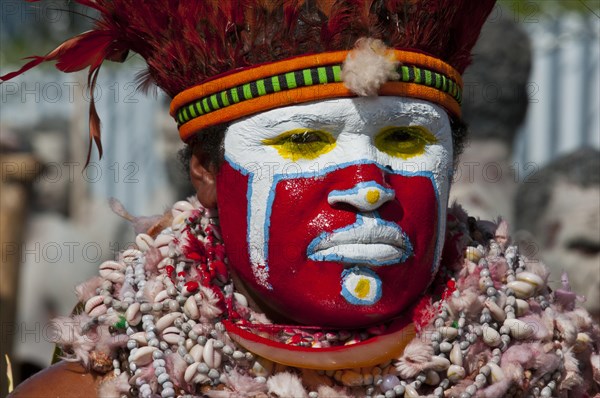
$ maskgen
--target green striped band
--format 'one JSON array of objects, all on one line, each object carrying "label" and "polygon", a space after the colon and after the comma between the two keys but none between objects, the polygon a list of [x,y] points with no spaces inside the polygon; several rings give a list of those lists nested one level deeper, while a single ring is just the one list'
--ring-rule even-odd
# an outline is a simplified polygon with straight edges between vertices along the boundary
[{"label": "green striped band", "polygon": [[[179,126],[193,119],[214,111],[248,100],[266,95],[297,88],[323,84],[342,82],[341,74],[343,65],[339,64],[298,70],[274,76],[261,79],[212,94],[187,104],[177,110],[175,118]],[[413,83],[434,88],[450,95],[460,104],[462,99],[462,95],[459,85],[449,77],[435,71],[417,67],[404,65],[397,68],[400,82]]]}]

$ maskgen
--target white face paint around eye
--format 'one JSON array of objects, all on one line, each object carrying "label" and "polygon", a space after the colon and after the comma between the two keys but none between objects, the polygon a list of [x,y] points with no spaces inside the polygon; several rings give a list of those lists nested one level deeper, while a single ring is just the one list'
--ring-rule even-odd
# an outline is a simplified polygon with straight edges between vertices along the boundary
[{"label": "white face paint around eye", "polygon": [[445,216],[452,163],[452,139],[449,119],[443,108],[425,101],[396,97],[335,99],[275,109],[232,123],[226,133],[224,144],[226,162],[217,179],[220,219],[231,265],[246,286],[261,298],[274,310],[297,322],[349,326],[372,323],[398,314],[415,300],[431,281],[439,262],[445,227]]}]

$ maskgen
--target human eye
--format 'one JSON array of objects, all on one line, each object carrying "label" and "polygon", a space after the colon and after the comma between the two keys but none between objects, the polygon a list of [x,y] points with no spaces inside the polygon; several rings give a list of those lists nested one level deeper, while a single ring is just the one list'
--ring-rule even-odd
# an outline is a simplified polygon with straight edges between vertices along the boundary
[{"label": "human eye", "polygon": [[274,147],[282,157],[294,161],[302,159],[314,159],[332,150],[335,146],[335,139],[330,133],[325,131],[305,128],[300,128],[287,131],[271,139],[263,139],[263,144]]},{"label": "human eye", "polygon": [[433,144],[437,142],[437,138],[426,128],[422,126],[404,126],[400,127],[389,127],[382,129],[374,138],[375,145],[379,150],[391,156],[406,159],[423,154],[427,145]]},{"label": "human eye", "polygon": [[585,238],[578,238],[572,240],[567,243],[567,248],[571,251],[576,252],[585,256],[592,256],[597,255],[600,251],[600,243],[592,241]]}]

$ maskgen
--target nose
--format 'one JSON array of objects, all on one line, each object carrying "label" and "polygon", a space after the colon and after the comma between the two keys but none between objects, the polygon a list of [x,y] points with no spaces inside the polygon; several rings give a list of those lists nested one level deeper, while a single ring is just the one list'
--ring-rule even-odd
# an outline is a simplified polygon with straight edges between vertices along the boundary
[{"label": "nose", "polygon": [[385,203],[394,199],[395,195],[394,190],[384,187],[376,182],[374,181],[369,181],[365,182],[360,182],[350,189],[344,190],[334,190],[329,193],[328,198],[328,202],[331,206],[337,203],[343,203],[351,205],[360,211],[366,212],[375,210]]}]

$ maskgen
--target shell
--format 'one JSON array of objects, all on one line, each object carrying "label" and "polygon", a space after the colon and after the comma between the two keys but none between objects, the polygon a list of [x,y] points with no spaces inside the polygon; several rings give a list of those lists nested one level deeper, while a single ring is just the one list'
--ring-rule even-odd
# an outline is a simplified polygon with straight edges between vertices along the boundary
[{"label": "shell", "polygon": [[142,345],[146,345],[147,344],[147,340],[145,336],[145,332],[136,332],[138,333],[133,333],[133,334],[129,336],[129,338],[134,340],[140,344]]},{"label": "shell", "polygon": [[[173,265],[173,260],[167,257],[161,260],[157,266],[157,267],[160,271],[162,269],[167,265]],[[164,258],[164,254],[163,256],[161,251],[161,254]],[[160,248],[159,251],[160,253]]]},{"label": "shell", "polygon": [[524,315],[528,313],[530,308],[530,307],[527,301],[520,299],[516,299],[516,313],[519,317]]},{"label": "shell", "polygon": [[153,242],[154,242],[153,238],[148,235],[144,233],[141,233],[136,236],[135,240],[136,246],[137,244],[138,249],[144,252],[148,250],[149,248],[153,246]]},{"label": "shell", "polygon": [[454,382],[461,380],[465,377],[466,373],[465,369],[461,366],[455,365],[450,365],[450,366],[447,371],[447,375],[448,379]]},{"label": "shell", "polygon": [[87,301],[84,307],[85,312],[89,314],[90,311],[104,302],[104,297],[100,295],[96,295],[87,300]]},{"label": "shell", "polygon": [[405,385],[405,390],[404,397],[407,398],[416,398],[420,397],[420,396],[416,389],[409,384]]},{"label": "shell", "polygon": [[173,326],[169,327],[168,327],[162,332],[162,336],[163,340],[172,345],[178,344],[180,337],[180,332],[178,328]]},{"label": "shell", "polygon": [[163,301],[169,298],[169,296],[166,290],[166,289],[161,291],[155,296],[154,301],[158,303]]},{"label": "shell", "polygon": [[175,216],[172,222],[171,226],[174,231],[178,231],[182,229],[185,225],[185,220],[191,216],[193,212],[189,211],[184,211]]},{"label": "shell", "polygon": [[122,257],[123,257],[123,261],[127,262],[131,262],[136,260],[137,259],[142,256],[142,252],[140,250],[134,249],[128,249],[123,252]]},{"label": "shell", "polygon": [[108,311],[108,307],[104,304],[102,304],[92,310],[89,314],[92,317],[97,317],[104,314]]},{"label": "shell", "polygon": [[503,324],[510,329],[510,333],[513,338],[520,340],[529,338],[534,335],[535,331],[533,327],[525,322],[518,319],[506,319]]},{"label": "shell", "polygon": [[524,271],[517,274],[516,275],[516,279],[519,281],[525,282],[530,284],[534,286],[537,290],[539,290],[545,286],[544,280],[539,276],[533,273]]},{"label": "shell", "polygon": [[534,294],[535,290],[535,286],[527,282],[517,280],[510,282],[508,282],[506,286],[514,291],[516,297],[522,299],[526,299],[530,297]]},{"label": "shell", "polygon": [[122,271],[125,269],[125,265],[115,261],[106,261],[100,265],[99,270],[99,274],[104,278],[114,283],[123,283],[124,279],[124,275]]},{"label": "shell", "polygon": [[220,366],[221,362],[221,355],[214,347],[214,342],[215,340],[211,338],[206,342],[203,352],[203,359],[206,364],[209,368],[216,368]]},{"label": "shell", "polygon": [[493,301],[491,300],[486,300],[485,302],[485,306],[489,309],[491,314],[494,319],[500,322],[502,322],[506,319],[506,315],[504,311]]},{"label": "shell", "polygon": [[451,363],[448,359],[437,356],[433,356],[435,357],[432,357],[428,367],[429,368],[435,371],[445,371],[449,367]]},{"label": "shell", "polygon": [[86,303],[84,309],[87,314],[92,317],[96,317],[102,315],[107,312],[108,308],[104,303],[104,296],[98,295],[89,299]]},{"label": "shell", "polygon": [[245,307],[248,307],[248,302],[246,297],[240,293],[234,292],[234,297],[236,302],[241,305]]},{"label": "shell", "polygon": [[195,343],[192,339],[189,338],[185,340],[185,344],[186,350],[190,350],[194,347]]},{"label": "shell", "polygon": [[497,383],[498,382],[504,379],[505,376],[503,370],[495,363],[490,361],[487,364],[490,368],[491,371],[489,376],[491,384]]},{"label": "shell", "polygon": [[363,378],[361,374],[352,370],[344,370],[341,377],[341,382],[346,386],[354,387],[363,385]]},{"label": "shell", "polygon": [[199,362],[202,360],[202,356],[204,348],[202,345],[196,344],[189,350],[189,354],[191,355],[195,362]]},{"label": "shell", "polygon": [[168,327],[172,325],[175,320],[181,316],[181,312],[173,312],[165,315],[159,319],[156,323],[156,328],[158,332],[162,332],[164,330]]},{"label": "shell", "polygon": [[142,314],[140,311],[140,303],[136,302],[133,302],[127,309],[125,316],[126,320],[129,325],[134,326],[138,325],[142,318]]},{"label": "shell", "polygon": [[188,383],[190,383],[194,377],[195,377],[198,372],[198,368],[199,362],[195,362],[187,367],[184,374],[184,380]]},{"label": "shell", "polygon": [[442,336],[442,337],[446,339],[451,340],[455,339],[458,335],[458,331],[457,329],[453,327],[444,326],[439,328],[438,329],[438,330]]},{"label": "shell", "polygon": [[452,349],[452,344],[446,341],[445,341],[441,343],[440,342],[439,347],[440,351],[444,353],[450,352]]},{"label": "shell", "polygon": [[454,365],[463,366],[463,357],[462,352],[458,343],[455,343],[449,355],[450,360]]},{"label": "shell", "polygon": [[371,373],[371,369],[367,368],[363,368],[362,370],[363,384],[365,385],[369,385],[373,383],[373,374]]},{"label": "shell", "polygon": [[494,329],[491,327],[486,327],[482,328],[482,334],[484,342],[489,346],[494,347],[498,346],[501,342],[501,338],[499,332]]},{"label": "shell", "polygon": [[477,264],[484,254],[482,251],[475,247],[467,247],[465,255],[468,260],[473,262],[473,263]]},{"label": "shell", "polygon": [[426,374],[425,384],[436,386],[439,384],[441,378],[440,377],[438,373],[432,370],[428,370]]},{"label": "shell", "polygon": [[206,383],[211,381],[209,377],[208,376],[204,374],[198,373],[194,378],[192,381],[195,384],[206,384]]},{"label": "shell", "polygon": [[493,282],[493,281],[490,276],[486,276],[479,279],[479,290],[483,293],[485,293],[487,289],[486,284],[488,282]]},{"label": "shell", "polygon": [[274,367],[274,363],[271,361],[267,360],[263,358],[261,358],[254,362],[252,369],[253,374],[257,377],[267,377],[271,375]]},{"label": "shell", "polygon": [[123,273],[115,271],[112,272],[108,274],[109,275],[104,276],[104,278],[114,283],[123,283],[125,279],[125,277]]},{"label": "shell", "polygon": [[200,318],[200,314],[199,309],[194,296],[190,296],[185,302],[183,310],[186,315],[191,319],[192,319],[196,320]]},{"label": "shell", "polygon": [[127,267],[123,264],[119,262],[111,260],[110,260],[103,262],[99,267],[100,271],[104,270],[117,271],[122,271]]},{"label": "shell", "polygon": [[153,245],[155,248],[159,248],[164,246],[168,246],[170,242],[174,241],[174,237],[173,235],[163,234],[159,234],[154,241]]},{"label": "shell", "polygon": [[190,202],[186,201],[177,201],[173,206],[171,212],[174,218],[178,216],[180,214],[187,211],[193,211],[194,209],[193,205]]},{"label": "shell", "polygon": [[158,349],[155,347],[146,346],[137,349],[131,356],[130,359],[133,362],[139,367],[144,366],[148,364],[153,360],[152,356],[153,352]]}]

